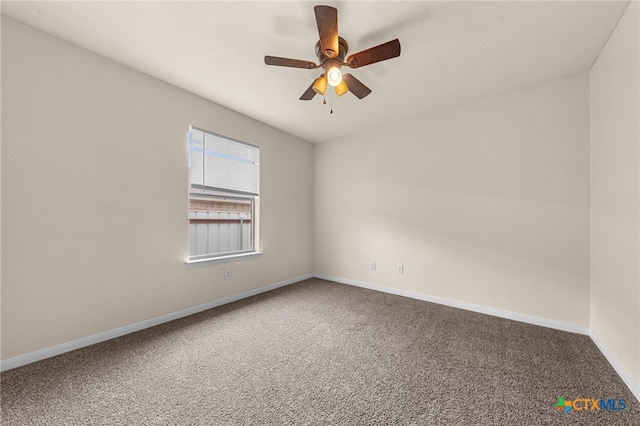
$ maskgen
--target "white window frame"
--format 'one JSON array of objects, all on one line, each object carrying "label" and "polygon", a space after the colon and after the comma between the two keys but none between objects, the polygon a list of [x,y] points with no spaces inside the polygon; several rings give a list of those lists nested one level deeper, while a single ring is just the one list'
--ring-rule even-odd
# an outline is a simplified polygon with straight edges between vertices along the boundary
[{"label": "white window frame", "polygon": [[[240,141],[190,125],[188,144],[189,169],[188,186],[188,200],[202,200],[215,202],[238,201],[251,203],[251,233],[252,247],[248,249],[210,253],[192,254],[191,224],[189,224],[189,235],[188,254],[186,264],[188,268],[198,267],[251,259],[260,257],[262,253],[259,250],[259,201],[260,197],[259,190],[259,146]],[[202,134],[202,160],[197,163],[202,163],[202,171],[198,170],[194,172],[192,135],[198,133]],[[224,146],[234,149],[245,150],[252,159],[239,159],[223,153]],[[213,168],[213,162],[219,163],[222,169],[228,168],[229,173],[223,174],[218,173],[219,170],[208,171],[206,167]],[[211,151],[207,157],[205,140],[210,143],[221,142],[216,147],[216,151]],[[238,179],[228,177],[236,170],[239,163],[246,163],[246,167],[240,167]],[[189,215],[191,222],[191,207],[187,207]],[[210,186],[206,183],[211,183],[216,186]]]}]

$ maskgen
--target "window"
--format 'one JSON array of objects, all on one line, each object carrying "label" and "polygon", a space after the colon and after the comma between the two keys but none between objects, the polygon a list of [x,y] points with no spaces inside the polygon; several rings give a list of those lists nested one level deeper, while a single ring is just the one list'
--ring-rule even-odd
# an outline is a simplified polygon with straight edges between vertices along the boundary
[{"label": "window", "polygon": [[191,126],[189,135],[189,261],[197,261],[237,255],[255,253],[257,242],[256,227],[259,196],[259,148],[199,129]]}]

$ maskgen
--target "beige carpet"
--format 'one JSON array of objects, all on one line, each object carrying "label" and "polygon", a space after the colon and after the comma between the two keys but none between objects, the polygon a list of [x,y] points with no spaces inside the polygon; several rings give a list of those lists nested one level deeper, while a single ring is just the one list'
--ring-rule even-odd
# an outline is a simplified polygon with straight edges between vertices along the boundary
[{"label": "beige carpet", "polygon": [[[640,404],[587,336],[577,335],[316,279],[312,279],[199,314],[3,373],[1,377],[1,425],[328,425],[577,425],[640,425]],[[559,398],[624,399],[626,410],[572,410],[565,414],[554,407]]]}]

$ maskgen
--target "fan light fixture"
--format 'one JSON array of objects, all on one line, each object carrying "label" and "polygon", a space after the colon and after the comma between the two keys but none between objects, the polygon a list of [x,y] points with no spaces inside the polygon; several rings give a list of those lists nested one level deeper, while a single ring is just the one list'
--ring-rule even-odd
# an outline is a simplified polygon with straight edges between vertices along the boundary
[{"label": "fan light fixture", "polygon": [[400,56],[401,48],[399,40],[395,39],[347,56],[349,46],[346,40],[339,36],[338,25],[338,11],[335,7],[324,5],[316,5],[314,9],[319,38],[315,46],[315,53],[319,61],[317,64],[312,61],[265,55],[264,60],[266,65],[296,68],[309,70],[322,69],[323,74],[312,83],[298,99],[308,101],[312,99],[318,94],[324,96],[329,85],[335,87],[335,91],[338,96],[350,91],[357,99],[362,99],[370,94],[371,90],[354,76],[348,72],[343,75],[340,68],[344,66],[354,69],[394,58]]},{"label": "fan light fixture", "polygon": [[325,92],[327,87],[327,80],[324,74],[323,74],[315,80],[312,86],[313,91],[318,94],[323,96]]},{"label": "fan light fixture", "polygon": [[342,82],[342,75],[339,68],[337,66],[333,65],[328,70],[326,74],[327,74],[328,83],[332,86],[336,87],[337,86]]}]

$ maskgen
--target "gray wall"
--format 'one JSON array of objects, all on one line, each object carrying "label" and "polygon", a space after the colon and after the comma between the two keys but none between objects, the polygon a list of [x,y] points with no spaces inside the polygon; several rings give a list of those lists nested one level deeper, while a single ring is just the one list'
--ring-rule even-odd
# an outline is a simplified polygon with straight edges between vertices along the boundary
[{"label": "gray wall", "polygon": [[632,2],[591,70],[591,254],[590,325],[593,332],[614,355],[638,386],[640,382],[640,132],[639,124],[640,110],[640,55],[639,2]]},{"label": "gray wall", "polygon": [[[53,37],[3,16],[2,21],[2,360],[88,336],[312,273],[313,145],[186,92]],[[260,259],[188,270],[184,267],[188,252],[187,195],[187,133],[190,124],[261,147],[261,247],[264,253]],[[232,280],[223,280],[225,267],[232,267]]]},{"label": "gray wall", "polygon": [[[458,106],[319,145],[315,146],[315,272],[335,277],[354,280],[552,320],[584,327],[589,324],[589,82],[587,72],[575,75]],[[396,274],[396,264],[404,264],[404,274]],[[377,270],[369,269],[370,260],[377,261]]]}]

